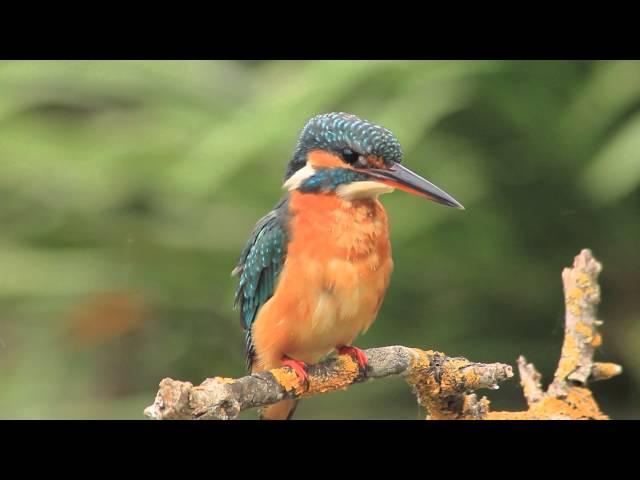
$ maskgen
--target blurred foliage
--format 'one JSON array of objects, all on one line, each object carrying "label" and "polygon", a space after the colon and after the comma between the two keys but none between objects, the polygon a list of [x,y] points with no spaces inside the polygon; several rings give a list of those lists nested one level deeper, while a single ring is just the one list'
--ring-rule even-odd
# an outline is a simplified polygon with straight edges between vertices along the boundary
[{"label": "blurred foliage", "polygon": [[[283,172],[305,120],[321,112],[348,111],[390,128],[404,145],[406,164],[449,191],[467,207],[465,212],[444,208],[399,192],[382,198],[390,215],[396,269],[379,319],[358,346],[402,344],[431,348],[476,360],[514,363],[520,353],[537,364],[548,382],[556,366],[563,334],[563,299],[559,272],[586,246],[602,261],[604,344],[598,356],[624,365],[624,376],[593,386],[604,410],[616,418],[640,418],[640,256],[640,62],[492,61],[383,62],[355,61],[262,62],[14,61],[0,63],[0,418],[142,418],[142,409],[152,401],[160,378],[167,376],[198,382],[210,375],[243,375],[243,338],[232,300],[236,282],[229,275],[254,223],[280,199]],[[393,378],[303,402],[296,418],[418,418],[422,415],[403,380]],[[522,409],[523,399],[516,379],[490,395],[494,408]]]}]

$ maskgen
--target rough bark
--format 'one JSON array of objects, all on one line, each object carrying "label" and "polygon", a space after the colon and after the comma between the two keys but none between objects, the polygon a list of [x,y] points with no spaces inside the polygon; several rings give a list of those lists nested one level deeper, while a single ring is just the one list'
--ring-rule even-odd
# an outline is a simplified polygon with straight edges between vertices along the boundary
[{"label": "rough bark", "polygon": [[473,363],[463,358],[450,358],[441,353],[399,346],[391,346],[365,350],[369,362],[366,371],[362,371],[350,355],[340,355],[308,368],[309,380],[305,387],[289,366],[236,379],[218,377],[205,380],[200,386],[194,386],[190,383],[167,379],[162,380],[155,402],[144,411],[146,416],[156,419],[235,419],[241,411],[274,403],[284,399],[303,398],[346,388],[354,383],[396,375],[404,376],[417,393],[420,402],[439,416],[456,416],[460,414],[465,397],[464,391],[481,388],[497,388],[498,383],[513,376],[512,367],[499,363],[489,364]]},{"label": "rough bark", "polygon": [[244,410],[272,404],[284,399],[303,398],[346,388],[355,383],[397,375],[405,378],[416,395],[418,401],[428,412],[427,419],[605,419],[588,387],[588,381],[606,379],[621,374],[622,368],[616,364],[593,362],[594,351],[603,341],[596,328],[603,323],[596,319],[596,308],[600,300],[600,291],[597,279],[602,267],[588,250],[583,250],[575,259],[573,267],[562,271],[566,307],[565,336],[560,359],[553,381],[546,392],[542,390],[540,373],[522,355],[518,360],[522,388],[529,408],[521,412],[491,412],[487,397],[479,399],[471,391],[482,388],[497,389],[499,383],[513,376],[512,367],[501,363],[475,363],[461,357],[449,357],[441,353],[400,346],[373,348],[365,351],[370,364],[364,372],[349,355],[340,355],[309,367],[309,382],[305,386],[288,366],[235,379],[219,377],[207,379],[199,386],[167,378],[162,380],[154,403],[145,409],[144,414],[153,419],[234,419]]}]

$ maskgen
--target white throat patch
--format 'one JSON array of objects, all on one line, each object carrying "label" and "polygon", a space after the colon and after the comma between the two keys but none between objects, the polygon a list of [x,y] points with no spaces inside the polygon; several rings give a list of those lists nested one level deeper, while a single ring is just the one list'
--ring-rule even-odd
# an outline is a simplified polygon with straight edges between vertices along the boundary
[{"label": "white throat patch", "polygon": [[336,189],[336,193],[344,200],[352,200],[376,197],[381,194],[390,193],[394,191],[393,187],[384,184],[376,181],[357,181],[352,183],[341,185]]}]

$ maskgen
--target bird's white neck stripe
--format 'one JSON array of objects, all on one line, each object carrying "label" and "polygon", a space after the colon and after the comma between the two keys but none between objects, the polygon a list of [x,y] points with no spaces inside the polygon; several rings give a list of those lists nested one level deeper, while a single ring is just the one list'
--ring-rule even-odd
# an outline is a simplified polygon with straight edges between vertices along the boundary
[{"label": "bird's white neck stripe", "polygon": [[307,179],[314,175],[316,171],[311,165],[307,164],[302,168],[297,171],[283,184],[283,188],[284,188],[290,191],[297,189]]}]

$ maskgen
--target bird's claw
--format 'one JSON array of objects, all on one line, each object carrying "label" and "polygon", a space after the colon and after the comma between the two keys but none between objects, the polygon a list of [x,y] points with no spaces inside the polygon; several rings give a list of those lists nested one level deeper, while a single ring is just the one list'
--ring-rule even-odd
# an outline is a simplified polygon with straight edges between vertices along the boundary
[{"label": "bird's claw", "polygon": [[309,387],[309,378],[308,374],[306,370],[307,366],[306,363],[286,357],[285,356],[282,360],[283,367],[284,365],[292,369],[299,379],[304,386],[307,391]]},{"label": "bird's claw", "polygon": [[356,347],[350,346],[342,346],[337,349],[339,354],[347,354],[351,355],[358,364],[360,368],[364,371],[366,370],[368,364],[368,360],[363,350]]}]

